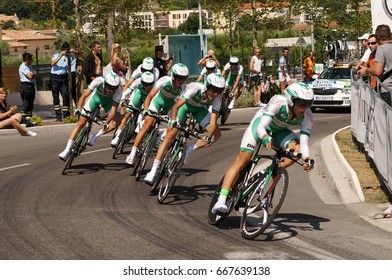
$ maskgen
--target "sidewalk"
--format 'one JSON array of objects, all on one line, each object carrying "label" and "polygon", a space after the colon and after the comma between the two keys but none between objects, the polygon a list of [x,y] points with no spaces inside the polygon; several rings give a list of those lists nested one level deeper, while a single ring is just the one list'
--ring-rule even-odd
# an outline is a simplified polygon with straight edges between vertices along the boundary
[{"label": "sidewalk", "polygon": [[383,212],[392,205],[390,203],[376,204],[364,202],[364,197],[356,174],[341,153],[335,140],[335,133],[326,137],[321,141],[320,148],[320,155],[323,167],[328,184],[338,195],[343,204],[351,211],[358,215],[362,219],[380,228],[392,233],[392,220],[391,216],[382,219],[380,214],[374,219],[375,215]]}]

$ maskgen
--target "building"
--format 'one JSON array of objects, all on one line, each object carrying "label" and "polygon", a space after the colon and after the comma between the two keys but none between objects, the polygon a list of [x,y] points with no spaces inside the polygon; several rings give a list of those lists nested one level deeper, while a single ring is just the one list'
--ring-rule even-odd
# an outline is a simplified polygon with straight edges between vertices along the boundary
[{"label": "building", "polygon": [[[34,55],[43,56],[52,56],[56,50],[54,44],[58,37],[50,35],[44,35],[49,31],[29,30],[2,30],[2,40],[9,44],[9,50],[10,56],[19,56],[21,57],[23,53],[28,52]],[[52,31],[52,34],[56,34],[56,31]]]}]

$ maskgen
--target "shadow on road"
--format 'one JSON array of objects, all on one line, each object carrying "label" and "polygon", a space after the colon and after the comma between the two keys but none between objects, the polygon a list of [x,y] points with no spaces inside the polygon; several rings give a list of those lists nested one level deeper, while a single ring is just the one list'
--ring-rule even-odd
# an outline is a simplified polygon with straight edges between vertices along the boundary
[{"label": "shadow on road", "polygon": [[102,170],[120,171],[126,169],[130,168],[129,167],[126,163],[110,163],[106,164],[98,163],[89,163],[87,164],[82,164],[74,165],[70,168],[66,170],[64,175],[69,176],[79,175],[90,174],[98,172]]},{"label": "shadow on road", "polygon": [[167,197],[162,204],[171,205],[181,205],[185,204],[190,203],[197,200],[201,197],[210,197],[212,192],[217,186],[212,184],[210,185],[184,186],[180,185],[174,185]]}]

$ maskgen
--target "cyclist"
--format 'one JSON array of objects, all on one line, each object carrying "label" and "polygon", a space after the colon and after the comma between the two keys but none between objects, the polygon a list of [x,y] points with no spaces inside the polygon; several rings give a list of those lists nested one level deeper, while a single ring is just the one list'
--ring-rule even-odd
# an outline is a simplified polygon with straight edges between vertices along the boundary
[{"label": "cyclist", "polygon": [[199,76],[196,81],[196,82],[200,82],[204,80],[205,82],[207,76],[212,73],[214,73],[221,74],[221,70],[217,67],[216,68],[216,64],[214,60],[208,60],[205,67],[203,67],[202,71],[201,71]]},{"label": "cyclist", "polygon": [[[151,90],[154,84],[155,80],[154,75],[150,72],[147,71],[142,74],[140,78],[136,79],[132,86],[136,86],[135,90],[130,87],[123,93],[127,94],[127,92],[131,93],[129,97],[129,104],[136,108],[141,108],[144,101],[146,97]],[[127,121],[132,115],[132,110],[128,109],[127,108],[121,123],[117,129],[116,134],[111,143],[112,146],[116,146],[118,142],[120,134],[125,125]]]},{"label": "cyclist", "polygon": [[88,86],[80,98],[78,103],[78,107],[75,112],[79,115],[79,120],[72,132],[68,141],[65,149],[59,154],[59,158],[65,161],[70,153],[70,150],[78,133],[86,125],[90,113],[94,111],[100,104],[106,112],[109,113],[104,126],[113,119],[121,96],[119,89],[120,81],[119,76],[113,72],[109,72],[104,78],[100,76],[94,79]]},{"label": "cyclist", "polygon": [[[240,151],[235,161],[227,171],[224,178],[221,191],[218,200],[212,209],[212,214],[221,213],[225,213],[227,210],[226,199],[234,183],[237,179],[241,171],[251,159],[253,154],[254,150],[260,142],[269,150],[273,145],[281,147],[285,149],[289,148],[301,153],[305,162],[303,169],[309,172],[311,168],[307,161],[310,158],[309,141],[311,129],[313,125],[313,116],[310,108],[313,102],[314,97],[313,90],[306,84],[298,82],[288,86],[283,94],[273,96],[266,107],[262,107],[253,118],[243,136],[240,147]],[[300,125],[300,136],[294,133],[289,127],[295,125]],[[294,163],[292,160],[286,159],[281,164],[282,167],[288,167]]]},{"label": "cyclist", "polygon": [[126,163],[133,166],[135,161],[135,156],[138,150],[138,148],[145,136],[154,124],[155,119],[147,114],[157,114],[162,109],[166,112],[168,112],[174,104],[177,98],[182,94],[185,89],[185,81],[189,75],[189,70],[183,63],[176,63],[171,70],[171,76],[165,76],[159,79],[154,85],[154,86],[147,96],[144,102],[144,108],[143,115],[145,115],[144,124],[135,139],[134,144],[130,153],[126,159]]},{"label": "cyclist", "polygon": [[131,77],[123,87],[123,92],[125,92],[132,84],[134,80],[141,77],[142,74],[147,71],[152,73],[155,77],[155,81],[159,79],[159,70],[155,67],[154,66],[154,60],[150,57],[145,57],[143,60],[142,64],[139,65],[132,73]]},{"label": "cyclist", "polygon": [[[231,90],[230,94],[234,96],[228,107],[228,109],[233,109],[234,107],[235,100],[236,100],[241,96],[243,88],[244,82],[244,71],[243,66],[239,64],[239,60],[237,56],[232,56],[229,61],[224,67],[223,71],[222,72],[222,76],[226,78],[226,86],[230,86]],[[237,89],[237,93],[234,95],[234,93]],[[229,74],[226,76],[227,72]]]},{"label": "cyclist", "polygon": [[[187,87],[181,98],[175,103],[170,112],[170,117],[169,126],[165,137],[159,148],[151,170],[146,176],[144,181],[149,184],[153,183],[158,169],[165,154],[170,145],[176,136],[178,131],[173,128],[175,122],[184,123],[187,113],[191,113],[202,128],[206,130],[207,135],[204,140],[199,140],[195,143],[190,145],[187,149],[185,161],[189,153],[197,149],[208,146],[212,141],[216,141],[222,136],[217,123],[218,116],[221,104],[221,95],[225,87],[225,79],[219,74],[212,73],[207,76],[205,84],[198,82],[190,83]],[[211,105],[212,107],[212,115],[208,109]]]}]

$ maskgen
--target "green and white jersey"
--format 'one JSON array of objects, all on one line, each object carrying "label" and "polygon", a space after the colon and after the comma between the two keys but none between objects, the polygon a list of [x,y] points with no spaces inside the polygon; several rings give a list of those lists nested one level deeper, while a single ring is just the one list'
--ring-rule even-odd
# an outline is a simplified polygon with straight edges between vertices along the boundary
[{"label": "green and white jersey", "polygon": [[110,97],[112,98],[114,102],[120,102],[121,98],[121,88],[119,87],[118,89],[113,95],[109,96],[104,94],[104,86],[105,82],[104,81],[104,77],[100,76],[95,79],[88,85],[88,89],[93,93],[91,94],[96,94],[103,97],[107,98]]},{"label": "green and white jersey", "polygon": [[[141,67],[142,69],[142,64],[141,64],[132,72],[131,77],[131,78],[135,80],[135,79],[140,78],[143,73]],[[155,81],[159,79],[159,70],[155,67],[154,67],[151,72],[154,76],[155,77]]]},{"label": "green and white jersey", "polygon": [[207,109],[211,106],[212,106],[212,110],[216,112],[219,112],[221,105],[221,95],[220,95],[213,100],[209,100],[208,98],[204,97],[203,96],[203,92],[206,91],[206,87],[205,87],[204,83],[198,82],[193,82],[189,84],[188,84],[184,93],[181,97],[186,100],[186,103],[194,107],[202,107]]},{"label": "green and white jersey", "polygon": [[173,78],[170,76],[163,76],[154,84],[154,88],[158,88],[158,93],[154,96],[148,108],[151,112],[159,112],[162,108],[165,112],[169,112],[172,107],[184,91],[186,87],[185,83],[181,86],[176,89],[173,85]]},{"label": "green and white jersey", "polygon": [[[140,81],[140,77],[139,79],[135,80],[135,82],[139,81],[138,84],[138,85],[132,92],[130,98],[129,96],[130,103],[133,107],[137,108],[141,108],[144,101],[149,93],[149,92],[146,91],[143,85]],[[130,111],[129,109],[126,110]],[[134,84],[133,82],[132,86]]]},{"label": "green and white jersey", "polygon": [[[237,76],[239,76],[241,77],[240,84],[243,84],[244,82],[244,70],[242,65],[238,64],[238,65],[234,71],[232,69],[230,63],[227,63],[224,67],[223,71],[226,73],[226,77],[227,77],[226,82],[226,84],[232,86],[235,82],[237,78]],[[227,72],[228,73],[230,74],[227,75]]]},{"label": "green and white jersey", "polygon": [[[303,116],[299,117],[291,118],[289,114],[290,113],[285,94],[273,96],[266,107],[262,107],[253,118],[243,136],[240,149],[252,153],[257,145],[265,134],[269,133],[272,137],[274,144],[286,149],[289,143],[294,140],[298,140],[300,144],[300,152],[304,158],[309,157],[309,141],[311,130],[313,126],[313,115],[310,109],[306,110]],[[300,137],[288,128],[293,126],[300,126]]]},{"label": "green and white jersey", "polygon": [[185,89],[186,88],[186,84],[184,83],[181,87],[175,88],[173,85],[173,78],[170,76],[164,76],[157,81],[154,86],[155,87],[159,89],[158,95],[163,99],[166,100],[172,100],[178,98]]}]

